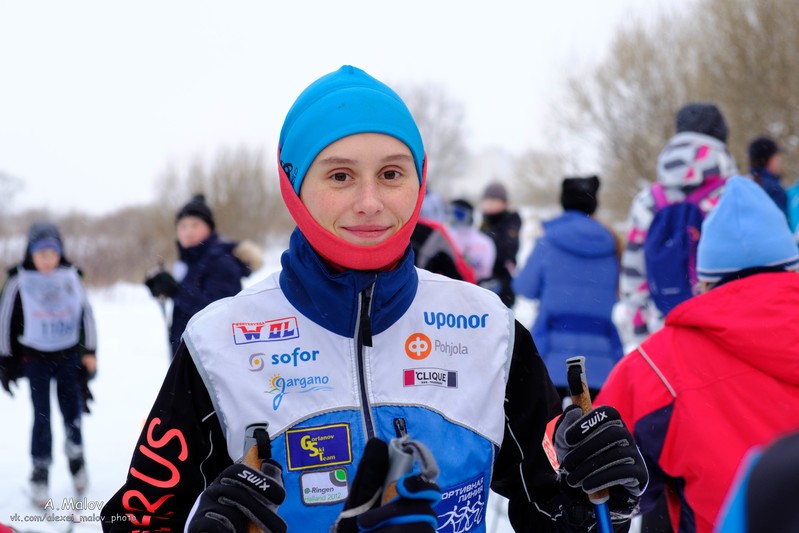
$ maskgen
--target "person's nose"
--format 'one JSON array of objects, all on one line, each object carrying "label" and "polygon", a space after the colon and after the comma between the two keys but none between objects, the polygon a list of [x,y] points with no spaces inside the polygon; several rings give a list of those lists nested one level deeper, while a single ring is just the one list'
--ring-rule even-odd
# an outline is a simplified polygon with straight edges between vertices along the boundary
[{"label": "person's nose", "polygon": [[365,179],[361,181],[355,206],[357,212],[367,215],[375,214],[381,211],[383,207],[383,202],[380,187],[376,179]]}]

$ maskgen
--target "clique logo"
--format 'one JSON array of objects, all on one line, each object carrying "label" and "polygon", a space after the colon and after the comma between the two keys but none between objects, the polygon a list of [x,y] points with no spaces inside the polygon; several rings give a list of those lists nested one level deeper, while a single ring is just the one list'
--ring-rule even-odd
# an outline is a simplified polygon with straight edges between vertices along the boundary
[{"label": "clique logo", "polygon": [[417,332],[410,335],[405,342],[405,351],[407,356],[415,360],[421,360],[426,358],[430,355],[432,348],[432,344],[428,336],[419,332]]}]

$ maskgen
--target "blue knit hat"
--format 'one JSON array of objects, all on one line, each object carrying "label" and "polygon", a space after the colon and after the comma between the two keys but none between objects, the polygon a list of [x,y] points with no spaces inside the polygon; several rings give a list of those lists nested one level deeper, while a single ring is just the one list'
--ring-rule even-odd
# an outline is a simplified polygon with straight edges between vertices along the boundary
[{"label": "blue knit hat", "polygon": [[44,221],[38,221],[33,223],[29,229],[28,237],[27,254],[32,254],[45,249],[50,249],[55,250],[58,254],[63,256],[63,245],[60,233],[58,229],[54,224]]},{"label": "blue knit hat", "polygon": [[330,144],[349,135],[364,133],[379,133],[389,135],[398,139],[408,146],[413,156],[417,173],[421,183],[424,158],[424,148],[420,133],[410,112],[402,100],[392,89],[356,67],[345,65],[338,70],[319,78],[302,92],[289,111],[284,122],[279,139],[280,163],[290,180],[294,191],[298,194],[307,171],[318,154]]},{"label": "blue knit hat", "polygon": [[799,251],[788,226],[785,216],[760,186],[750,179],[739,176],[735,176],[728,179],[718,205],[711,211],[703,223],[697,254],[697,273],[700,280],[714,282],[726,275],[747,268],[773,266],[795,269],[799,263]]}]

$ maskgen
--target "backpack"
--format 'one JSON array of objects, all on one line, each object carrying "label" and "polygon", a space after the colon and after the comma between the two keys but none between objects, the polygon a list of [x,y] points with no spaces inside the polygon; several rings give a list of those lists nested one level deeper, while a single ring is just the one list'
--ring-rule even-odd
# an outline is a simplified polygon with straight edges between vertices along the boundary
[{"label": "backpack", "polygon": [[644,254],[648,287],[651,298],[664,317],[676,306],[694,295],[694,288],[697,282],[696,265],[696,255],[704,214],[698,204],[712,192],[725,184],[722,178],[711,178],[687,196],[684,200],[672,203],[668,202],[663,184],[655,183],[651,189],[655,204],[655,214],[644,241]]}]

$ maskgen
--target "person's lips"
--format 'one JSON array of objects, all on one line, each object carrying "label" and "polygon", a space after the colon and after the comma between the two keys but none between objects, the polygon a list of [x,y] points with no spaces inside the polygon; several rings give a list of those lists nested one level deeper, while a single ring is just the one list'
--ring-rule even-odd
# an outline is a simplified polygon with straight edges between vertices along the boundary
[{"label": "person's lips", "polygon": [[343,229],[355,237],[362,239],[371,240],[383,238],[389,233],[392,226],[372,224],[362,224],[358,225],[344,226]]}]

